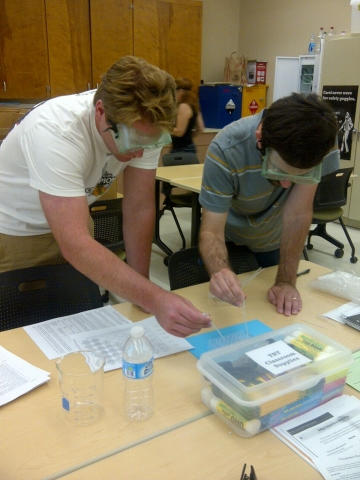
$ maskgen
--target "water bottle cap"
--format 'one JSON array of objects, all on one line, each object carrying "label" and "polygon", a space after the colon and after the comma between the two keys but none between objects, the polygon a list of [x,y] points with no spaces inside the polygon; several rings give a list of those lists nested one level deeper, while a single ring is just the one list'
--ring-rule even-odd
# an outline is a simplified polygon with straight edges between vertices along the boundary
[{"label": "water bottle cap", "polygon": [[133,328],[132,326],[131,333],[130,331],[132,337],[137,338],[139,338],[144,335],[144,328],[141,326],[134,326]]}]

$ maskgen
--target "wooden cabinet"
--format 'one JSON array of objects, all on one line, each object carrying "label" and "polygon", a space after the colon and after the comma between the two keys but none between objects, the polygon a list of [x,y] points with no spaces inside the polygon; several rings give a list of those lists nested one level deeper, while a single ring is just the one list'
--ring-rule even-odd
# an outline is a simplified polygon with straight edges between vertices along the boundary
[{"label": "wooden cabinet", "polygon": [[0,0],[0,99],[42,99],[70,93],[80,92],[92,87],[91,69],[89,0],[33,0],[24,2],[19,0]]},{"label": "wooden cabinet", "polygon": [[131,0],[98,0],[90,0],[91,38],[92,64],[93,83],[94,89],[100,83],[102,74],[120,57],[126,55],[133,55],[133,23],[132,19],[133,15],[132,4]]},{"label": "wooden cabinet", "polygon": [[108,0],[105,5],[103,0],[90,0],[93,80],[94,86],[100,82],[100,76],[120,57],[128,54],[140,57],[168,72],[175,77],[185,76],[191,79],[194,85],[199,85],[201,73],[202,1],[188,0]]},{"label": "wooden cabinet", "polygon": [[242,94],[242,112],[241,116],[244,117],[252,115],[258,113],[265,108],[266,102],[266,91],[267,85],[261,85],[257,84],[249,87],[243,87]]},{"label": "wooden cabinet", "polygon": [[144,58],[151,63],[167,71],[175,77],[184,76],[189,77],[195,85],[199,85],[201,72],[202,1],[193,0],[28,0],[24,2],[19,0],[0,0],[0,99],[35,100],[80,92],[96,87],[100,82],[102,74],[120,57],[128,54]]},{"label": "wooden cabinet", "polygon": [[134,0],[134,54],[145,59],[151,63],[170,73],[174,78],[181,77],[187,77],[192,81],[194,86],[199,85],[201,76],[201,50],[202,28],[202,2],[198,1],[180,0]]},{"label": "wooden cabinet", "polygon": [[90,35],[90,10],[88,0],[45,0],[46,10],[47,39],[49,60],[50,80],[50,96],[53,97],[74,93],[78,93],[92,88],[91,48]]},{"label": "wooden cabinet", "polygon": [[34,0],[22,2],[18,0],[0,0],[0,99],[27,98],[47,98],[46,88],[49,84],[49,70],[45,13],[45,5],[44,0]]}]

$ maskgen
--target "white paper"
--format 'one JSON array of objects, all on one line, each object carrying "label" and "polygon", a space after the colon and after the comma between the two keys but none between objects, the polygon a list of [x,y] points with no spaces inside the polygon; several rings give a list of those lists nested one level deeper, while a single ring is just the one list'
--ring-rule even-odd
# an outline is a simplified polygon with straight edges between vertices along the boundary
[{"label": "white paper", "polygon": [[0,406],[5,404],[28,392],[41,385],[49,380],[49,373],[34,366],[23,360],[0,346]]},{"label": "white paper", "polygon": [[[77,350],[94,350],[98,351],[104,355],[106,359],[104,370],[108,371],[122,367],[122,349],[125,342],[130,335],[130,331],[134,324],[106,328],[91,332],[85,332],[72,335],[70,336]],[[144,326],[145,334],[152,344],[154,349],[154,357],[158,358],[194,348],[188,341],[182,338],[174,336],[166,332],[158,323],[155,317],[150,318],[137,322],[136,326]]]},{"label": "white paper", "polygon": [[326,480],[353,480],[360,479],[360,400],[353,396],[342,395],[295,418],[272,428],[271,431],[319,471]]},{"label": "white paper", "polygon": [[23,327],[28,334],[50,360],[54,359],[72,352],[78,350],[71,339],[71,335],[78,333],[90,331],[93,332],[99,329],[117,326],[127,324],[133,323],[110,306],[107,306],[71,315],[60,317],[31,325]]},{"label": "white paper", "polygon": [[299,353],[288,345],[285,341],[280,340],[265,346],[253,350],[246,353],[252,360],[267,370],[272,374],[276,376],[287,372],[293,369],[304,365],[311,362],[311,359]]},{"label": "white paper", "polygon": [[349,316],[354,315],[360,313],[360,305],[354,302],[349,302],[335,309],[324,314],[324,316],[331,319],[344,324],[344,316]]}]

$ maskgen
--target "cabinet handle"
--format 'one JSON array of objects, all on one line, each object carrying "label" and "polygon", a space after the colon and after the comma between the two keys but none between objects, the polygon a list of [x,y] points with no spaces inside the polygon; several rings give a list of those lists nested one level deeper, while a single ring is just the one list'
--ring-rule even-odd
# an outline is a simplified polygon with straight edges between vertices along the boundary
[{"label": "cabinet handle", "polygon": [[4,80],[3,85],[4,92],[8,91],[7,90],[6,82]]}]

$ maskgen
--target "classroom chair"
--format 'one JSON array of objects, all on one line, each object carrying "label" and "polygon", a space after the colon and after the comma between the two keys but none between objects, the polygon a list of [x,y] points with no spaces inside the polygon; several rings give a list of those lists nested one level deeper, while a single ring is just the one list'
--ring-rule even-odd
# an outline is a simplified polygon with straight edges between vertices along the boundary
[{"label": "classroom chair", "polygon": [[[170,285],[170,289],[173,290],[202,283],[208,282],[210,279],[199,253],[197,246],[175,252],[169,257],[168,268],[168,273]],[[226,243],[230,263],[234,272],[238,274],[256,270],[260,267],[259,266],[255,257],[251,251],[246,246],[238,246],[231,242]]]},{"label": "classroom chair", "polygon": [[[122,222],[122,198],[115,198],[117,199],[99,200],[89,206],[89,211],[94,223],[94,239],[113,252],[117,254],[123,261],[125,258]],[[109,301],[109,291],[107,289],[102,296],[103,302],[106,303]]]},{"label": "classroom chair", "polygon": [[[312,224],[318,225],[314,229],[309,231],[306,247],[307,250],[311,250],[313,246],[311,243],[312,236],[319,236],[337,247],[334,253],[335,257],[342,258],[344,254],[344,244],[327,233],[326,228],[327,223],[338,221],[342,228],[351,248],[351,252],[350,263],[356,263],[358,259],[355,255],[355,248],[342,218],[343,212],[342,207],[346,205],[348,188],[350,186],[349,181],[350,176],[354,168],[343,168],[322,177],[317,189],[313,206],[314,209],[313,214]],[[304,250],[305,259],[308,260],[306,251]]]},{"label": "classroom chair", "polygon": [[[188,207],[192,208],[192,196],[191,192],[175,194],[172,193],[173,187],[168,182],[163,182],[163,187],[162,192],[165,196],[163,203],[163,207],[160,212],[159,221],[166,210],[170,211],[172,215],[182,240],[182,248],[186,249],[186,241],[178,220],[174,210],[174,208]],[[200,164],[196,154],[184,152],[179,153],[170,153],[163,155],[162,160],[163,166],[187,165],[192,164]]]},{"label": "classroom chair", "polygon": [[0,331],[21,327],[58,317],[73,314],[92,309],[103,307],[99,287],[93,282],[69,264],[39,266],[9,271],[0,273]]}]

